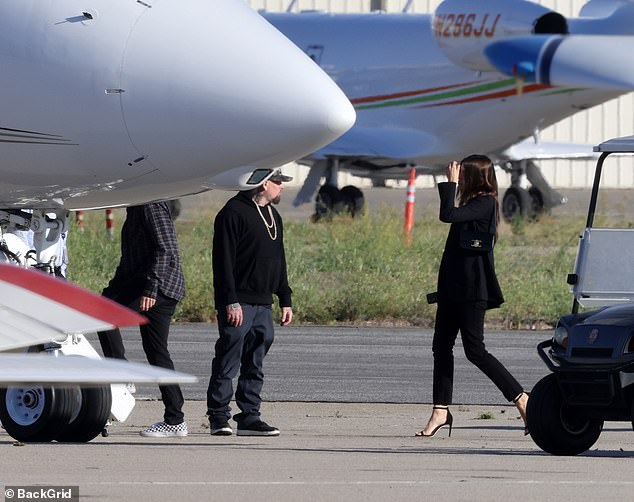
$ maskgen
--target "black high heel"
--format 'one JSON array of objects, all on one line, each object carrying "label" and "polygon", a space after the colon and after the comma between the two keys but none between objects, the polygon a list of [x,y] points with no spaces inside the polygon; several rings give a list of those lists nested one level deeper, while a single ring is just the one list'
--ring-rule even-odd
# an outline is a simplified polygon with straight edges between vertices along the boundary
[{"label": "black high heel", "polygon": [[[514,404],[518,404],[516,403],[521,399],[524,394],[526,394],[528,400],[529,397],[530,399],[530,393],[524,391],[518,395],[513,401]],[[529,428],[528,428],[525,416],[526,412],[526,409],[524,413],[524,416],[520,417],[523,419],[525,427],[524,430],[524,435],[526,436],[530,434]]]},{"label": "black high heel", "polygon": [[449,436],[450,438],[453,424],[453,417],[447,406],[433,406],[433,409],[446,410],[447,412],[447,416],[445,422],[435,427],[429,434],[425,434],[423,430],[416,432],[415,437],[433,437],[438,431],[441,427],[449,426],[448,438]]}]

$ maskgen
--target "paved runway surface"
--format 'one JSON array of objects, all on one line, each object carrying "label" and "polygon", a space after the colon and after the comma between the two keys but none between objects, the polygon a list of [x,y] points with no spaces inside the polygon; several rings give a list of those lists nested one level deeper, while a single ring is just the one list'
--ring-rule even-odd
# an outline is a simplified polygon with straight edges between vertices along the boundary
[{"label": "paved runway surface", "polygon": [[[523,432],[522,423],[514,407],[504,403],[496,389],[464,360],[461,348],[457,346],[456,403],[452,408],[455,420],[451,438],[444,428],[431,440],[412,437],[423,426],[429,411],[431,371],[430,331],[407,329],[301,327],[278,329],[278,337],[267,360],[263,418],[282,429],[279,438],[217,437],[209,436],[203,399],[215,332],[214,325],[175,325],[172,332],[172,351],[178,368],[200,376],[199,384],[183,388],[188,399],[184,408],[191,435],[180,439],[145,439],[137,432],[162,416],[162,402],[141,399],[126,423],[111,425],[109,438],[99,437],[87,444],[17,444],[0,430],[0,482],[5,485],[55,484],[79,486],[81,500],[221,501],[234,500],[265,501],[486,501],[509,500],[526,501],[631,500],[633,491],[634,438],[630,423],[608,422],[597,444],[588,453],[575,457],[553,457],[542,452]],[[546,372],[535,352],[535,343],[550,335],[543,332],[488,333],[488,346],[528,388]],[[143,360],[137,335],[133,329],[124,334],[131,359]],[[139,388],[137,395],[156,396],[154,388]]]},{"label": "paved runway surface", "polygon": [[[171,336],[171,349],[177,369],[198,375],[199,383],[183,387],[190,436],[180,439],[145,439],[137,432],[161,417],[162,408],[156,387],[139,385],[135,410],[126,422],[111,425],[109,438],[100,437],[87,444],[18,444],[0,429],[0,483],[6,485],[79,485],[80,500],[173,502],[242,500],[257,501],[462,501],[632,501],[634,445],[631,423],[608,422],[593,449],[576,457],[555,457],[545,454],[522,432],[523,426],[514,407],[507,404],[492,384],[465,360],[459,341],[456,350],[454,429],[450,438],[445,429],[429,440],[412,436],[423,426],[431,407],[431,331],[416,329],[334,327],[278,327],[276,341],[266,361],[263,418],[282,429],[278,438],[210,437],[205,414],[205,396],[216,331],[215,325],[174,325]],[[487,332],[487,346],[529,390],[547,371],[535,351],[536,343],[550,336],[548,332]],[[400,213],[404,206],[404,190],[376,189],[365,191],[371,211],[385,205]],[[214,192],[183,200],[183,217],[213,206],[217,208],[232,194]],[[588,192],[569,191],[570,204],[554,210],[555,214],[585,214]],[[437,198],[434,190],[418,190],[416,213],[437,214]],[[308,205],[295,209],[290,206],[291,188],[280,209],[286,218],[307,219],[313,208]],[[136,329],[124,333],[129,359],[144,361]],[[613,191],[617,209],[630,207],[630,191]]]},{"label": "paved runway surface", "polygon": [[394,404],[301,403],[265,403],[262,410],[266,419],[280,428],[283,433],[277,438],[210,437],[200,402],[186,402],[185,410],[191,431],[186,439],[149,439],[140,437],[137,432],[155,419],[162,405],[154,401],[139,401],[132,416],[125,424],[113,424],[108,438],[100,437],[87,444],[38,444],[16,445],[7,435],[0,433],[1,475],[3,485],[55,484],[79,486],[80,500],[177,502],[182,501],[225,501],[229,500],[309,502],[322,501],[508,501],[631,501],[634,488],[632,432],[629,424],[609,423],[592,451],[576,457],[553,457],[542,452],[522,432],[521,422],[511,407],[454,406],[455,426],[450,438],[444,429],[431,439],[414,438],[413,433],[421,428],[429,406]]},{"label": "paved runway surface", "polygon": [[[413,328],[371,328],[310,326],[294,327],[276,328],[276,339],[265,361],[265,382],[263,393],[264,399],[279,401],[311,401],[405,403],[431,403],[432,356],[431,349],[432,331]],[[197,375],[199,383],[182,387],[186,399],[205,399],[217,329],[214,324],[193,323],[173,325],[170,335],[170,349],[177,369]],[[547,371],[535,349],[537,343],[550,337],[552,333],[531,331],[487,332],[486,341],[490,351],[512,370],[517,379],[529,390]],[[456,357],[454,402],[464,404],[506,404],[505,400],[489,380],[479,373],[464,357],[460,340],[457,340]],[[139,341],[138,330],[126,329],[123,334],[130,360],[146,362]],[[154,387],[138,386],[138,396],[157,398],[159,393]],[[95,335],[89,339],[98,347]]]}]

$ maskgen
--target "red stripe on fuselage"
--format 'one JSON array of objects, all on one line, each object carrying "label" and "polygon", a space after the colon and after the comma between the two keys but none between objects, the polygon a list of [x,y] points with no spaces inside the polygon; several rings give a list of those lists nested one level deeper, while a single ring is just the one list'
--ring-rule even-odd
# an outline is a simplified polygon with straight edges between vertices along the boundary
[{"label": "red stripe on fuselage", "polygon": [[396,99],[435,92],[476,84],[479,82],[475,81],[473,82],[469,82],[444,86],[420,90],[397,93],[385,95],[372,96],[363,98],[356,98],[350,100],[353,105],[356,104],[368,103],[392,99]]},{"label": "red stripe on fuselage", "polygon": [[[439,103],[415,106],[415,108],[422,108],[444,106],[450,105],[484,101],[492,99],[497,99],[517,95],[517,89],[509,89],[509,90],[492,93],[474,97],[455,100]],[[551,88],[551,86],[540,84],[531,84],[523,87],[523,93],[532,92]]]}]

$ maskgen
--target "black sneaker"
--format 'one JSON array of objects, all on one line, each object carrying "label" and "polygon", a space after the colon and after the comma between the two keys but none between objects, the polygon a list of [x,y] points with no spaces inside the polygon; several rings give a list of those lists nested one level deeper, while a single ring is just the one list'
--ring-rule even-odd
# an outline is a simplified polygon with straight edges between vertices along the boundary
[{"label": "black sneaker", "polygon": [[210,424],[210,434],[214,436],[229,436],[233,434],[233,431],[227,420],[219,420],[217,421],[212,421]]},{"label": "black sneaker", "polygon": [[271,426],[266,423],[262,421],[258,421],[247,425],[238,424],[237,435],[240,436],[278,436],[281,432],[275,427]]}]

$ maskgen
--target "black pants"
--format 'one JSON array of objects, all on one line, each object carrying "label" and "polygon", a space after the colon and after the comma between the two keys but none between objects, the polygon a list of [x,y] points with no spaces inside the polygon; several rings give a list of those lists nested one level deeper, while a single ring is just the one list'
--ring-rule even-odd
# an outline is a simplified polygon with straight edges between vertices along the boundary
[{"label": "black pants", "polygon": [[263,384],[263,361],[274,340],[274,331],[271,305],[257,305],[241,304],[243,312],[243,324],[238,327],[230,326],[227,321],[225,308],[218,311],[218,323],[219,337],[215,345],[215,356],[212,362],[210,380],[207,395],[208,414],[211,420],[227,420],[231,417],[229,404],[233,394],[232,379],[240,372],[235,395],[236,403],[241,412],[233,418],[240,423],[246,425],[259,420],[261,399],[260,395]]},{"label": "black pants", "polygon": [[454,364],[453,349],[458,332],[460,331],[466,358],[482,371],[500,390],[508,401],[512,401],[516,397],[523,392],[521,385],[499,361],[486,350],[483,337],[484,319],[486,308],[486,302],[447,303],[438,302],[433,343],[434,368],[433,375],[433,404],[447,405],[452,403]]},{"label": "black pants", "polygon": [[[158,293],[155,305],[148,311],[141,312],[150,322],[140,326],[142,345],[149,364],[160,367],[174,370],[174,366],[168,349],[167,342],[171,320],[178,302],[159,293]],[[184,399],[179,384],[159,386],[163,402],[165,407],[164,420],[167,424],[176,425],[183,422],[184,416],[182,410]],[[98,333],[100,343],[105,357],[120,359],[125,359],[125,351],[120,331],[116,328]],[[140,297],[130,299],[123,296],[113,299],[119,303],[133,310],[140,312]]]}]

